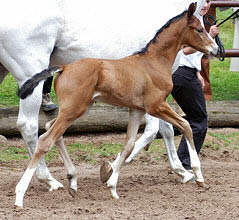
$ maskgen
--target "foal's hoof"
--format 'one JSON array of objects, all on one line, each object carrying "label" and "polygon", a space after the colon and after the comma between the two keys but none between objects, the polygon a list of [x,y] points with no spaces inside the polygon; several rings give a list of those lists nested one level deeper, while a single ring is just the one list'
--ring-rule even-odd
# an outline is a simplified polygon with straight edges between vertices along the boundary
[{"label": "foal's hoof", "polygon": [[113,170],[109,163],[105,161],[103,161],[102,165],[101,163],[100,172],[100,178],[102,182],[103,183],[104,183],[109,179],[112,174]]},{"label": "foal's hoof", "polygon": [[77,191],[71,188],[68,188],[68,191],[70,195],[74,198],[76,197]]},{"label": "foal's hoof", "polygon": [[198,186],[203,188],[207,190],[211,187],[203,182],[196,181],[196,182]]}]

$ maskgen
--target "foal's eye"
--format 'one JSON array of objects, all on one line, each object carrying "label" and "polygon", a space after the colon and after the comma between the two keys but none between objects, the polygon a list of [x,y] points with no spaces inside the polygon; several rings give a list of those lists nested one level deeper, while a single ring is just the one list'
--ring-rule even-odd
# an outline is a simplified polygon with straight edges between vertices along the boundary
[{"label": "foal's eye", "polygon": [[197,29],[198,32],[201,33],[203,32],[203,29]]}]

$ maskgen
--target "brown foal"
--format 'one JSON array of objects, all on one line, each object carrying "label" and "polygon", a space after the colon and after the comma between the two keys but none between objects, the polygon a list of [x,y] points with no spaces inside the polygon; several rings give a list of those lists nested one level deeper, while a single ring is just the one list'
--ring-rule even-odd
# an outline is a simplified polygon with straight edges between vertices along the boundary
[{"label": "brown foal", "polygon": [[[59,112],[56,120],[53,121],[48,131],[44,134],[40,136],[36,150],[25,173],[16,188],[16,206],[22,206],[24,194],[35,171],[36,167],[40,160],[50,149],[57,142],[62,142],[62,136],[67,128],[86,111],[93,99],[97,99],[110,104],[129,107],[130,111],[130,117],[127,132],[126,144],[114,163],[104,163],[101,169],[101,179],[106,182],[111,189],[113,197],[118,198],[116,191],[120,168],[133,148],[141,119],[145,112],[162,119],[172,124],[178,128],[186,138],[188,143],[193,168],[196,178],[197,183],[203,186],[204,180],[201,172],[200,163],[194,145],[190,126],[187,121],[173,111],[166,100],[172,89],[172,76],[171,69],[178,51],[184,46],[190,46],[201,52],[208,54],[217,52],[217,47],[213,41],[209,38],[205,30],[201,25],[199,20],[193,15],[196,6],[193,2],[189,7],[188,10],[173,18],[157,32],[155,36],[146,46],[143,50],[132,55],[118,60],[94,59],[82,59],[70,64],[54,68],[50,70],[44,70],[50,77],[54,72],[58,72],[55,82],[55,90],[59,106]],[[71,173],[69,179],[73,178]],[[40,78],[39,81],[44,79]]]}]

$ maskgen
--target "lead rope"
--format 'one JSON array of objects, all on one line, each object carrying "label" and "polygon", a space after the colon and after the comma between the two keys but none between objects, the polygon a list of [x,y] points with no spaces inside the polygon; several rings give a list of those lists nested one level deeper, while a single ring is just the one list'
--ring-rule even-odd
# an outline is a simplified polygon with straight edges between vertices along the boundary
[{"label": "lead rope", "polygon": [[[215,38],[215,40],[217,44],[219,47],[218,53],[217,56],[220,61],[224,61],[225,57],[225,50],[222,42],[218,35]],[[215,18],[211,15],[207,15],[205,16],[204,17],[204,21],[207,25],[212,26],[212,25],[216,25],[216,21],[217,22]],[[239,15],[238,16],[239,9],[238,9],[229,16],[217,25],[217,27],[221,26],[222,24],[234,16],[235,16],[234,18],[238,17]],[[212,22],[209,21],[211,20]]]},{"label": "lead rope", "polygon": [[[216,35],[215,37],[215,41],[218,46],[218,50],[217,57],[220,61],[224,61],[225,57],[225,50],[222,42],[219,36],[220,35]],[[204,15],[204,21],[207,25],[212,26],[212,25],[216,25],[216,18],[215,20],[214,16],[210,15],[206,15],[205,17]]]}]

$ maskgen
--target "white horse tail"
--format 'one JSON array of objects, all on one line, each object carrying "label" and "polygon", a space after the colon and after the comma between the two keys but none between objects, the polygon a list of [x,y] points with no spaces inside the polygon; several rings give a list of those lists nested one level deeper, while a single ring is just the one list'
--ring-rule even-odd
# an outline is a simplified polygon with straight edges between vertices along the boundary
[{"label": "white horse tail", "polygon": [[18,92],[18,96],[22,99],[24,99],[28,97],[28,96],[32,94],[35,88],[42,80],[46,80],[47,78],[52,76],[56,73],[60,73],[64,70],[63,69],[62,67],[55,66],[53,67],[49,67],[49,68],[44,70],[41,72],[36,74],[31,78],[27,80],[19,90]]}]

